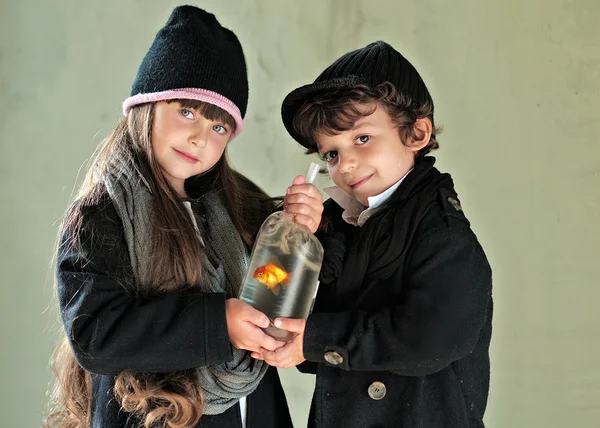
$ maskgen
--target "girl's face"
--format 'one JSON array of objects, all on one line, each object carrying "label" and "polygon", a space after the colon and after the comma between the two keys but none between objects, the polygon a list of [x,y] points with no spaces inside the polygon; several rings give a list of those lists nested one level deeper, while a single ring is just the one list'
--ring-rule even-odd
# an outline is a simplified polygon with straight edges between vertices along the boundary
[{"label": "girl's face", "polygon": [[185,196],[184,183],[186,179],[210,170],[220,159],[232,134],[230,126],[222,122],[210,120],[201,115],[198,111],[192,108],[183,108],[179,102],[162,102],[156,102],[152,127],[152,146],[153,154],[170,185],[183,197]]}]

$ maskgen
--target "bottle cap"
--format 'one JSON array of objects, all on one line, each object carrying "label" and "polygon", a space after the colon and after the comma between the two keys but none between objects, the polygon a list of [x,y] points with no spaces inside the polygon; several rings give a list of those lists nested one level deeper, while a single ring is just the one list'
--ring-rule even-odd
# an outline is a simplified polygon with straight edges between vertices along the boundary
[{"label": "bottle cap", "polygon": [[305,174],[306,183],[313,183],[313,182],[317,176],[321,168],[320,165],[312,161],[308,168],[306,175]]}]

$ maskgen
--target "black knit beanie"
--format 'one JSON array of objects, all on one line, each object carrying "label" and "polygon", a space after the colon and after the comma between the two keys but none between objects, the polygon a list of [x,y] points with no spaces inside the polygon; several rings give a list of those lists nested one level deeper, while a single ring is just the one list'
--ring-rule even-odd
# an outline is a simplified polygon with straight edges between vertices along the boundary
[{"label": "black knit beanie", "polygon": [[287,95],[282,104],[281,112],[284,125],[291,136],[302,145],[309,149],[309,142],[304,141],[293,129],[293,120],[298,111],[306,101],[309,101],[330,90],[358,84],[364,84],[374,87],[386,81],[391,83],[397,87],[399,91],[407,95],[419,105],[429,101],[433,107],[433,101],[422,79],[412,64],[402,55],[388,44],[382,41],[378,41],[343,55],[321,73],[312,84],[305,85],[296,89]]},{"label": "black knit beanie", "polygon": [[125,116],[131,107],[143,103],[176,99],[193,99],[216,105],[231,114],[236,123],[236,130],[232,138],[241,133],[248,100],[248,80],[245,59],[239,40],[233,32],[221,26],[214,15],[193,6],[180,6],[175,8],[164,27],[159,30],[139,69],[131,91],[131,96],[122,103]]}]

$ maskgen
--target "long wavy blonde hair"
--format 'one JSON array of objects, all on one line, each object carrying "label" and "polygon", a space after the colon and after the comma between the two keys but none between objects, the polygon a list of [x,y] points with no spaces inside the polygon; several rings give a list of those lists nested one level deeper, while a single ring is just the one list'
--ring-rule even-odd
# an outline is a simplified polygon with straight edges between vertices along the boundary
[{"label": "long wavy blonde hair", "polygon": [[[155,258],[149,271],[143,273],[144,279],[131,284],[135,295],[148,297],[181,289],[181,283],[191,287],[197,287],[202,273],[200,263],[203,250],[198,240],[188,214],[178,195],[166,180],[151,150],[151,132],[154,113],[154,103],[133,107],[127,117],[121,120],[112,134],[102,144],[89,170],[72,207],[66,214],[59,231],[63,244],[75,249],[79,248],[79,232],[82,226],[81,208],[98,203],[107,194],[102,182],[102,176],[107,173],[113,159],[120,159],[125,168],[135,172],[149,185],[154,196],[151,217],[153,228],[153,248],[151,252]],[[196,426],[203,412],[202,390],[194,369],[163,374],[121,372],[116,378],[114,390],[123,410],[139,418],[145,428],[156,427],[182,428]],[[55,377],[50,393],[50,413],[43,423],[45,428],[83,428],[90,427],[92,382],[91,374],[78,364],[65,333],[52,357],[52,366]],[[219,192],[236,227],[245,243],[251,245],[254,237],[263,220],[275,207],[275,201],[243,176],[230,168],[225,152],[211,172],[210,188]],[[236,123],[229,114],[214,105],[191,100],[172,100],[179,102],[183,108],[193,108],[209,119],[223,121],[233,129]]]}]

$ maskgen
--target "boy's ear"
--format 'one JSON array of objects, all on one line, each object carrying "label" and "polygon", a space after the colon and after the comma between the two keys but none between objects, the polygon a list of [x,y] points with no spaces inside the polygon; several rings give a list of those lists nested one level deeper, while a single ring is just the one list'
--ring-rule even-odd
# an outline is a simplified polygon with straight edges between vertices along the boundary
[{"label": "boy's ear", "polygon": [[413,126],[416,138],[412,139],[411,143],[407,146],[414,152],[416,152],[425,147],[429,142],[431,137],[432,131],[432,123],[430,119],[426,117],[422,117],[417,119]]}]

